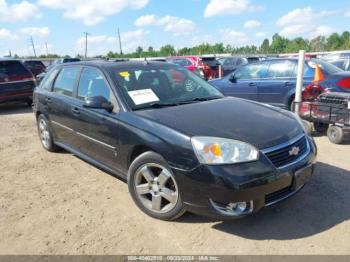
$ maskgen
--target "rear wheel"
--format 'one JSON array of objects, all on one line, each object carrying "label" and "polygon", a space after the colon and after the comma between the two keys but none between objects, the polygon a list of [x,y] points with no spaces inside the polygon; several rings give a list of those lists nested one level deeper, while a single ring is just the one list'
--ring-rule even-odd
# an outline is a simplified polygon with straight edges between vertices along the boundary
[{"label": "rear wheel", "polygon": [[167,220],[173,220],[181,216],[185,211],[176,180],[170,168],[167,163],[159,154],[152,152],[145,152],[134,160],[129,169],[128,180],[128,185],[130,193],[134,201],[141,210],[150,216],[158,219]]},{"label": "rear wheel", "polygon": [[344,136],[344,132],[342,128],[337,126],[329,126],[328,130],[327,131],[327,135],[330,141],[335,144],[341,144],[343,140]]},{"label": "rear wheel", "polygon": [[46,150],[51,152],[55,152],[59,150],[59,147],[55,144],[54,143],[53,137],[51,133],[51,129],[50,128],[48,119],[42,114],[41,113],[38,117],[37,122],[38,132],[40,140],[42,145]]}]

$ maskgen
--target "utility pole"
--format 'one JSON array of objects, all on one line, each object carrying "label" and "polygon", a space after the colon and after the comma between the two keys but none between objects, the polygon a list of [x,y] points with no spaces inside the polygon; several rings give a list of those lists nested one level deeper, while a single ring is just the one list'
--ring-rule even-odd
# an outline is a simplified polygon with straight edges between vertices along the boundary
[{"label": "utility pole", "polygon": [[9,52],[9,57],[12,57],[12,53],[10,49]]},{"label": "utility pole", "polygon": [[30,39],[33,50],[33,51],[35,58],[37,57],[35,48],[34,43],[32,36],[31,35]]},{"label": "utility pole", "polygon": [[122,48],[121,39],[120,35],[120,31],[118,27],[118,37],[119,41],[120,53],[121,57],[123,55]]},{"label": "utility pole", "polygon": [[85,36],[85,60],[87,57],[87,40],[89,33],[88,32],[84,32]]},{"label": "utility pole", "polygon": [[46,52],[47,57],[48,55],[48,49],[47,42],[45,42]]}]

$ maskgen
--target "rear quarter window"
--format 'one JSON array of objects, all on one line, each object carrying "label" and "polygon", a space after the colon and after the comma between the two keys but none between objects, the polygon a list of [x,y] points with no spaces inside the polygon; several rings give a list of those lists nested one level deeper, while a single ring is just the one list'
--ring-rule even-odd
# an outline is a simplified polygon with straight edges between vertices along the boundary
[{"label": "rear quarter window", "polygon": [[42,88],[46,90],[51,90],[52,85],[54,80],[56,77],[59,70],[60,69],[56,68],[47,73],[47,74],[40,84],[40,88]]}]

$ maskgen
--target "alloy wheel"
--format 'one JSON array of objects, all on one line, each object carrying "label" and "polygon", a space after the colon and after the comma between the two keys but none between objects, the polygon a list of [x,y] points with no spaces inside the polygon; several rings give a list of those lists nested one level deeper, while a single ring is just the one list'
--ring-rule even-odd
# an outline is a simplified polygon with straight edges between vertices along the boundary
[{"label": "alloy wheel", "polygon": [[170,171],[168,169],[161,165],[153,163],[148,163],[141,166],[136,172],[134,183],[135,191],[137,196],[140,200],[144,207],[156,213],[165,213],[171,211],[176,205],[179,198],[178,188],[174,178]]},{"label": "alloy wheel", "polygon": [[49,148],[51,140],[50,135],[46,121],[44,119],[40,119],[39,124],[39,130],[40,138],[42,143],[45,148]]}]

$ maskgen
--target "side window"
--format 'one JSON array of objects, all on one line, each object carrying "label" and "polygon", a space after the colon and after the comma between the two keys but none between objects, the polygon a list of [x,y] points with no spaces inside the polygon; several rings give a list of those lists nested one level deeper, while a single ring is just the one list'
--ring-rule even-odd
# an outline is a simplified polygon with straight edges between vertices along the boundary
[{"label": "side window", "polygon": [[40,86],[42,88],[48,90],[50,90],[52,86],[52,84],[59,70],[60,69],[56,68],[54,69],[48,73],[46,74],[48,74],[43,80]]},{"label": "side window", "polygon": [[54,86],[53,91],[64,95],[71,96],[72,96],[74,87],[79,71],[79,67],[63,67],[56,79]]},{"label": "side window", "polygon": [[296,64],[291,61],[287,61],[277,61],[271,62],[268,70],[267,77],[270,78],[292,77],[295,77],[295,70]]},{"label": "side window", "polygon": [[99,70],[92,68],[84,68],[81,74],[81,75],[78,87],[78,99],[84,100],[87,98],[97,96],[101,96],[105,98],[109,101],[111,100],[110,91],[110,90],[106,83],[102,74]]},{"label": "side window", "polygon": [[223,65],[228,66],[232,65],[233,63],[234,65],[233,60],[233,59],[228,58],[227,57],[224,61]]},{"label": "side window", "polygon": [[243,64],[244,60],[242,58],[238,58],[236,61],[236,65],[238,66],[242,64]]},{"label": "side window", "polygon": [[255,63],[257,64],[252,64],[240,67],[235,71],[234,76],[237,79],[254,79],[261,78],[265,72],[267,68],[267,65],[264,63]]}]

